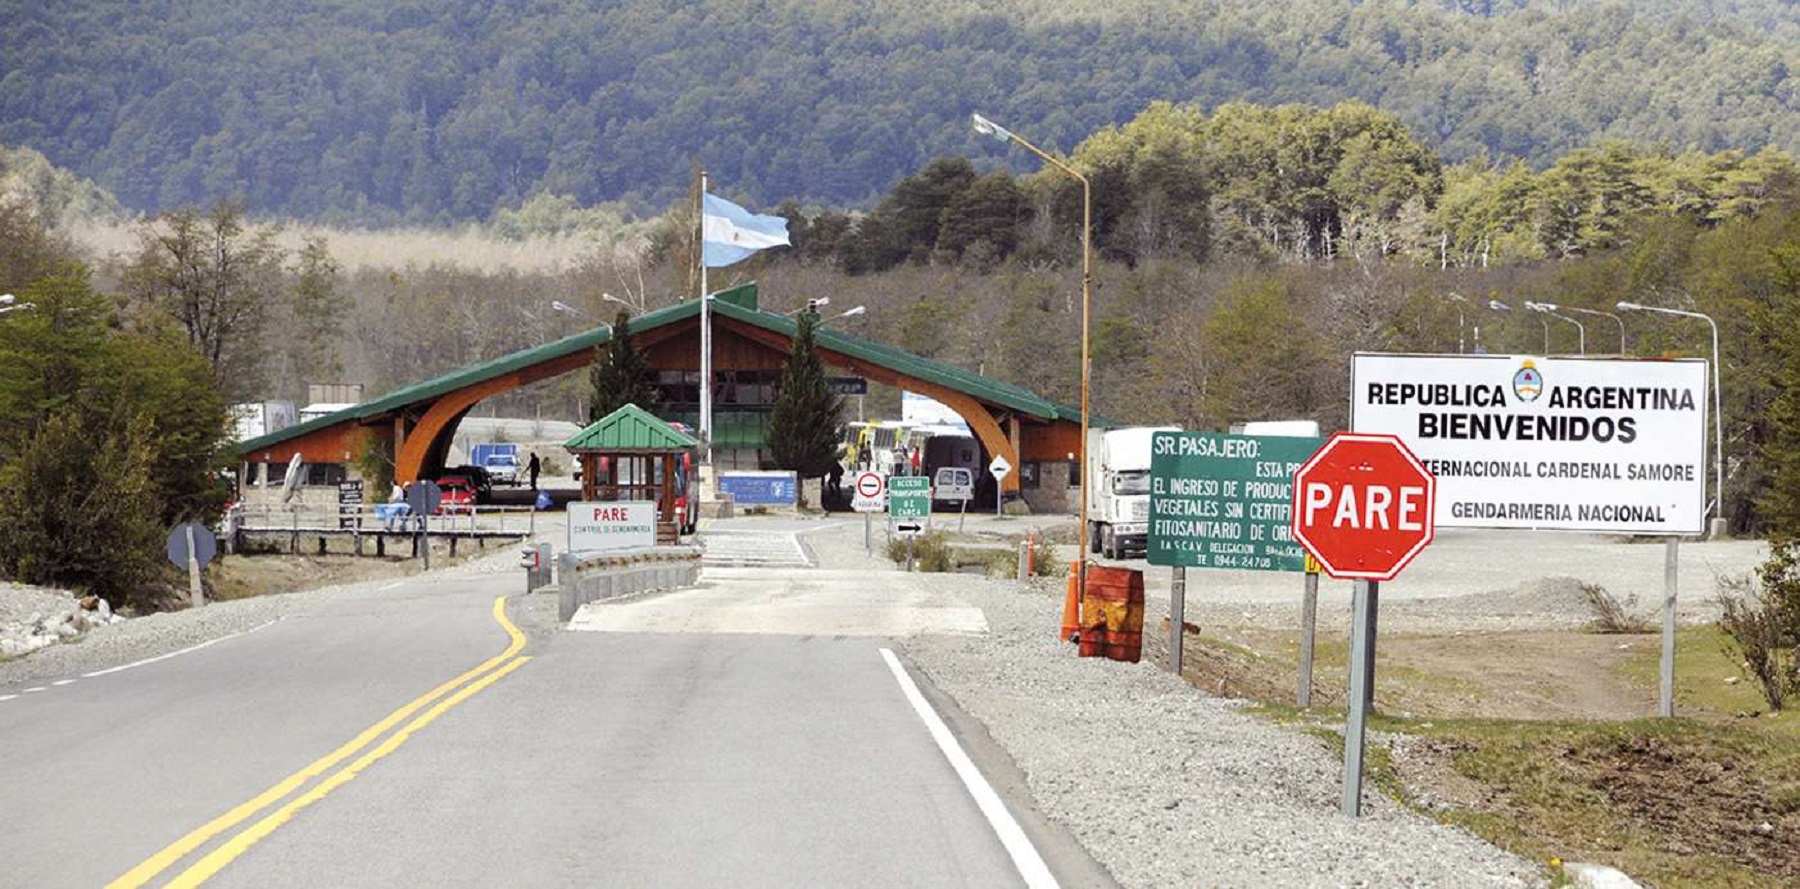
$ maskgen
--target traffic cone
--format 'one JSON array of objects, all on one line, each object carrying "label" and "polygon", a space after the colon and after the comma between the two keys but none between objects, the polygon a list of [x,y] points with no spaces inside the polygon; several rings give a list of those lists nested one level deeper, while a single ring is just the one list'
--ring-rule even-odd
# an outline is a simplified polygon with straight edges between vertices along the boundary
[{"label": "traffic cone", "polygon": [[1073,643],[1079,639],[1079,616],[1078,581],[1079,562],[1071,562],[1059,639]]}]

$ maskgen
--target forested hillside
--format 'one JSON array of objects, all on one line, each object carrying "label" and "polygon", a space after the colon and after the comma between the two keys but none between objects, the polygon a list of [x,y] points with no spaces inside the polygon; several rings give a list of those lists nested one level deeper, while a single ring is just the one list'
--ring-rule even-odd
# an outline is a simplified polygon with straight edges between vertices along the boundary
[{"label": "forested hillside", "polygon": [[106,187],[134,210],[161,210],[237,194],[253,213],[362,225],[487,220],[537,194],[567,195],[584,206],[620,199],[637,212],[660,210],[686,188],[689,157],[709,167],[727,192],[766,206],[784,200],[863,207],[933,157],[956,154],[1021,165],[968,131],[967,113],[979,109],[1048,145],[1064,148],[1160,99],[1208,110],[1229,102],[1333,104],[1354,99],[1395,113],[1433,153],[1454,162],[1481,155],[1542,165],[1580,146],[1615,137],[1678,151],[1800,147],[1795,71],[1800,65],[1800,8],[1783,0],[1441,0],[1402,2],[1195,0],[1042,0],[831,3],[818,0],[627,0],[604,4],[526,0],[373,3],[368,0],[221,0],[207,3],[10,2],[0,17],[0,143],[27,146]]}]

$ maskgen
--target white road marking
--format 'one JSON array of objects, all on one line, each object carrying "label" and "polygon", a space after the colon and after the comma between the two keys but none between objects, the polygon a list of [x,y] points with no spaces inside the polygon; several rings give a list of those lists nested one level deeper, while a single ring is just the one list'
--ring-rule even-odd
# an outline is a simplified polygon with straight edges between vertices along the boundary
[{"label": "white road marking", "polygon": [[38,687],[28,688],[23,690],[24,694],[38,693],[47,690],[48,687],[40,686]]},{"label": "white road marking", "polygon": [[11,694],[7,695],[0,695],[0,702],[12,700],[19,696],[16,694]]},{"label": "white road marking", "polygon": [[72,679],[66,679],[53,682],[51,686],[64,686],[75,683],[78,680]]},{"label": "white road marking", "polygon": [[209,640],[190,647],[108,669],[82,674],[82,678],[93,678],[120,672],[193,652],[229,639],[255,632],[276,622],[272,620],[246,630]]},{"label": "white road marking", "polygon": [[1055,889],[1060,886],[1039,853],[988,782],[957,742],[941,718],[926,700],[891,650],[883,647],[880,652],[908,700],[990,824],[1028,887],[1032,889]]},{"label": "white road marking", "polygon": [[397,581],[377,588],[377,591],[384,591],[393,589],[404,585],[404,581]]}]

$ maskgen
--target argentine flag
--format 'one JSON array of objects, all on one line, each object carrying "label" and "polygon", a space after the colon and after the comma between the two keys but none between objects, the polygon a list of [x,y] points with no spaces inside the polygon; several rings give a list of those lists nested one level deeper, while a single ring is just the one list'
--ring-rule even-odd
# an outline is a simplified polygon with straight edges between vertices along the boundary
[{"label": "argentine flag", "polygon": [[758,215],[712,194],[704,194],[703,242],[702,259],[704,266],[713,268],[733,265],[764,249],[790,244],[786,219],[778,216]]}]

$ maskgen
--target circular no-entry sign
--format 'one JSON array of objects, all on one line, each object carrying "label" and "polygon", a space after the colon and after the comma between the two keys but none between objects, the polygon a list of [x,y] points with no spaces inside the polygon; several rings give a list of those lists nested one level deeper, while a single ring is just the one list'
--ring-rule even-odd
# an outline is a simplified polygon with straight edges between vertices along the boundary
[{"label": "circular no-entry sign", "polygon": [[885,485],[885,480],[879,473],[871,472],[863,472],[858,475],[855,483],[856,493],[860,496],[866,498],[876,498],[882,495]]},{"label": "circular no-entry sign", "polygon": [[1293,487],[1292,528],[1295,537],[1333,578],[1384,581],[1393,579],[1434,537],[1435,479],[1397,437],[1387,435],[1340,433],[1328,440],[1295,474]]}]

